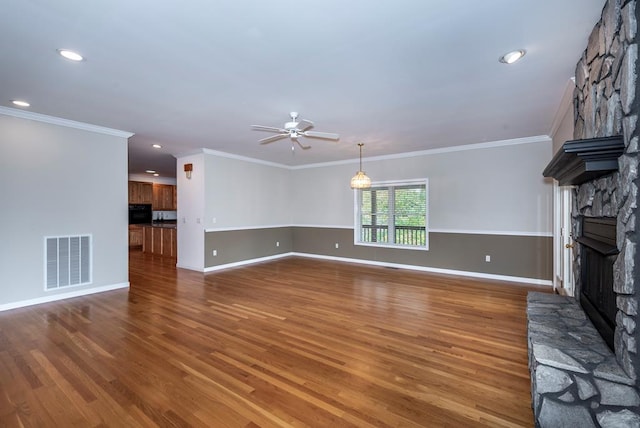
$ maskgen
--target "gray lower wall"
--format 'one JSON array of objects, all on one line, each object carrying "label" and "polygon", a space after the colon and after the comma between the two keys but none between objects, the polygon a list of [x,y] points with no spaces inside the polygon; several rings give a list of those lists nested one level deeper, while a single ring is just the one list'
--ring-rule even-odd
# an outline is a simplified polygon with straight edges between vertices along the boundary
[{"label": "gray lower wall", "polygon": [[[519,277],[550,281],[552,277],[552,237],[472,234],[452,233],[429,233],[430,251],[375,247],[354,245],[353,230],[340,228],[294,227],[273,228],[212,232],[207,232],[205,238],[205,268],[292,252],[406,265],[497,275]],[[485,262],[485,255],[490,255],[491,262]],[[217,250],[217,257],[212,256],[213,249]],[[277,241],[281,242],[279,248],[274,245]]]},{"label": "gray lower wall", "polygon": [[[205,232],[205,268],[234,263],[293,252],[291,227],[252,229],[209,232]],[[213,256],[213,250],[217,250],[217,256]],[[279,242],[279,246],[275,245]]]}]

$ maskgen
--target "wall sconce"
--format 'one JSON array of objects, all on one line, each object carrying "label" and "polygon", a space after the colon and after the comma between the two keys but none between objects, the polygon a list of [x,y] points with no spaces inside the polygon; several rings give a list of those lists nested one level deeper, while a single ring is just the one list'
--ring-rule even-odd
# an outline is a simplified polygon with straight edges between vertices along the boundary
[{"label": "wall sconce", "polygon": [[192,163],[187,163],[189,164],[184,164],[184,170],[187,179],[191,179],[191,178],[193,167]]}]

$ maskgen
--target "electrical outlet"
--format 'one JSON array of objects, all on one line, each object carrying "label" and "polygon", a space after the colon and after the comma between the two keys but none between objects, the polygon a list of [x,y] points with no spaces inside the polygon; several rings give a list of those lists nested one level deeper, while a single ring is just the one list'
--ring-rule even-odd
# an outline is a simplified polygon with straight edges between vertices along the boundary
[{"label": "electrical outlet", "polygon": [[339,247],[339,243],[335,243],[335,248],[338,249]]},{"label": "electrical outlet", "polygon": [[199,218],[197,218],[196,221],[197,224],[200,224],[201,223],[201,219]]},{"label": "electrical outlet", "polygon": [[217,218],[215,217],[212,218],[212,222],[214,225],[217,221]]},{"label": "electrical outlet", "polygon": [[490,255],[486,255],[485,258],[485,262],[489,262],[491,261],[491,257]]},{"label": "electrical outlet", "polygon": [[279,247],[280,244],[278,240],[276,243],[276,247]]},{"label": "electrical outlet", "polygon": [[213,256],[217,256],[217,250],[213,250],[212,252]]}]

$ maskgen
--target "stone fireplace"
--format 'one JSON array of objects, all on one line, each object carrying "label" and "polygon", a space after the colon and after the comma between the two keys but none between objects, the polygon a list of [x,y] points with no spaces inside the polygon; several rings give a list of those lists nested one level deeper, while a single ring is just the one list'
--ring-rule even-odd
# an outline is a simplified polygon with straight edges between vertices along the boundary
[{"label": "stone fireplace", "polygon": [[[638,344],[640,330],[636,328],[640,298],[640,291],[637,287],[640,263],[636,263],[638,188],[638,103],[637,90],[638,74],[637,15],[637,1],[609,0],[605,6],[601,19],[590,36],[588,46],[576,68],[576,87],[574,95],[575,120],[574,139],[581,139],[621,135],[624,145],[623,153],[618,159],[618,172],[580,185],[575,192],[573,219],[573,237],[583,236],[582,226],[585,219],[604,217],[616,219],[616,246],[620,253],[615,259],[613,270],[613,285],[616,296],[614,348],[617,361],[637,386],[640,367]],[[580,296],[584,280],[583,253],[586,247],[579,245],[574,248],[574,271],[576,296]]]},{"label": "stone fireplace", "polygon": [[[638,8],[637,0],[607,0],[601,18],[590,36],[587,48],[577,64],[574,97],[574,140],[619,136],[622,143],[615,171],[588,176],[589,167],[581,167],[582,180],[568,182],[575,185],[572,219],[572,235],[577,244],[573,247],[575,298],[536,293],[530,294],[528,304],[530,369],[532,376],[532,398],[536,426],[640,426],[640,325],[640,280],[640,254],[636,249],[640,238],[638,224],[639,219],[638,170],[640,164],[638,122],[639,101],[638,92],[639,75],[637,34]],[[600,231],[604,230],[608,236],[594,241],[593,230],[594,224]]]},{"label": "stone fireplace", "polygon": [[594,326],[611,350],[615,352],[615,330],[617,310],[616,301],[616,294],[614,290],[614,266],[618,251],[616,245],[616,219],[608,217],[582,217],[582,236],[575,239],[580,245],[581,286],[580,293],[576,297],[579,301],[581,306]]}]

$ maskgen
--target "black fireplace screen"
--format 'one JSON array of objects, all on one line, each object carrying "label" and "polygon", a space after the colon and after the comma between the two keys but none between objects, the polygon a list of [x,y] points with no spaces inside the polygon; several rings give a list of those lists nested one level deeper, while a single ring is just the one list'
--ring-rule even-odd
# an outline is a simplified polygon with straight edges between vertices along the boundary
[{"label": "black fireplace screen", "polygon": [[614,290],[613,273],[613,266],[618,253],[616,245],[616,218],[598,218],[584,217],[582,224],[582,236],[576,240],[581,244],[580,264],[581,268],[580,303],[594,325],[610,348],[614,350],[614,339],[616,312],[616,294]]}]

